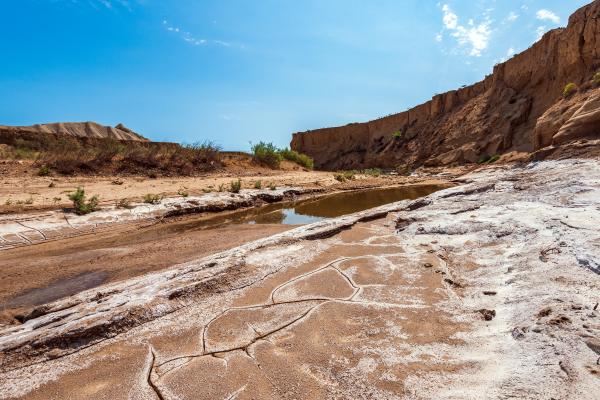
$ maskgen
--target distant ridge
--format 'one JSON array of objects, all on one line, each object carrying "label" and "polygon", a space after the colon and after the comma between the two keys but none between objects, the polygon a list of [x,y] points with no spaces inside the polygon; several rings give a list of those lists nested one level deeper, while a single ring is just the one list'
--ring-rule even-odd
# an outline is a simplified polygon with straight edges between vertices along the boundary
[{"label": "distant ridge", "polygon": [[95,122],[64,122],[60,123],[37,124],[30,126],[4,126],[0,125],[0,130],[5,130],[17,132],[27,132],[53,134],[92,138],[111,138],[119,140],[142,141],[149,141],[148,139],[124,126],[123,124],[119,124],[114,127],[101,125]]}]

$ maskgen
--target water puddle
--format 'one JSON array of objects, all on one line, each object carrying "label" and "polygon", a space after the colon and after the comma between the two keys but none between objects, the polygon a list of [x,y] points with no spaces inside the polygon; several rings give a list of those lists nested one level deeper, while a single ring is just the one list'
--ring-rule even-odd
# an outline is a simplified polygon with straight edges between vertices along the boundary
[{"label": "water puddle", "polygon": [[208,219],[196,220],[191,220],[165,227],[165,229],[175,232],[181,232],[198,229],[209,229],[234,224],[274,224],[299,225],[312,223],[328,218],[334,218],[402,200],[407,200],[419,198],[449,187],[449,185],[411,185],[407,186],[378,189],[372,189],[332,194],[310,199],[291,202],[276,203],[254,208],[242,210]]},{"label": "water puddle", "polygon": [[338,193],[317,198],[292,203],[277,205],[275,211],[267,208],[257,210],[257,215],[246,216],[243,222],[259,224],[267,223],[274,224],[307,224],[327,218],[333,218],[361,211],[402,200],[414,199],[428,195],[447,186],[437,185],[418,185],[413,186],[397,187]]}]

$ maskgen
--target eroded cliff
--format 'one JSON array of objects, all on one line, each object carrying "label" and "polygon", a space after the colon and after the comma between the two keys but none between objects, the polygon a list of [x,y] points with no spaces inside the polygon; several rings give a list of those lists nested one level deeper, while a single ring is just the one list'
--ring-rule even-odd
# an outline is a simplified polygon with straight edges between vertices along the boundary
[{"label": "eroded cliff", "polygon": [[[344,169],[374,167],[394,167],[401,164],[414,165],[444,165],[475,162],[483,155],[491,155],[514,150],[531,151],[553,144],[560,144],[573,140],[600,134],[600,96],[594,76],[600,67],[600,0],[597,0],[575,12],[570,18],[567,27],[550,31],[529,49],[496,66],[492,74],[476,84],[435,96],[430,101],[403,112],[368,122],[295,133],[291,143],[291,148],[314,157],[317,169]],[[569,98],[562,96],[565,85],[572,82],[576,84],[578,92]]]}]

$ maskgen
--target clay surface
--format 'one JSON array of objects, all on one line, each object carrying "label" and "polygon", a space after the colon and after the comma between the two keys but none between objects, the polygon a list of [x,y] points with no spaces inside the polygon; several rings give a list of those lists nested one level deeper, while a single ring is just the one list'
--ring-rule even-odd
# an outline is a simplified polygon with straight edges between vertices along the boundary
[{"label": "clay surface", "polygon": [[596,399],[599,382],[598,360],[600,269],[599,235],[600,169],[597,161],[568,160],[533,163],[520,167],[487,168],[464,176],[464,184],[414,201],[404,201],[298,228],[156,273],[91,290],[39,308],[24,318],[24,324],[0,331],[0,398],[145,399],[300,399],[561,398]]}]

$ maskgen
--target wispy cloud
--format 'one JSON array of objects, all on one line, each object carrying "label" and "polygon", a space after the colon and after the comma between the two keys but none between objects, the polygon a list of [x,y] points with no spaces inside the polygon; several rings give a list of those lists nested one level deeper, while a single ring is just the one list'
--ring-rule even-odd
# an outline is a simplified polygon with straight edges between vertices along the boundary
[{"label": "wispy cloud", "polygon": [[552,22],[556,24],[560,24],[560,17],[553,12],[546,9],[540,9],[542,10],[538,10],[536,14],[536,18],[540,20],[547,20]]},{"label": "wispy cloud", "polygon": [[445,29],[450,32],[450,35],[455,38],[460,46],[467,46],[469,55],[477,57],[481,56],[484,50],[488,47],[491,35],[491,21],[488,15],[484,15],[483,22],[476,24],[473,19],[469,19],[467,26],[460,25],[458,15],[454,13],[448,5],[444,4],[442,7],[443,17],[442,21]]},{"label": "wispy cloud", "polygon": [[519,17],[520,16],[513,11],[511,11],[507,17],[506,19],[508,22],[512,22],[516,21]]},{"label": "wispy cloud", "polygon": [[[235,44],[220,40],[211,40],[202,38],[198,38],[186,31],[176,26],[171,25],[167,20],[163,20],[162,24],[167,31],[177,34],[181,39],[190,44],[197,46],[212,44],[225,47],[231,47]],[[238,47],[244,47],[242,44]]]}]

